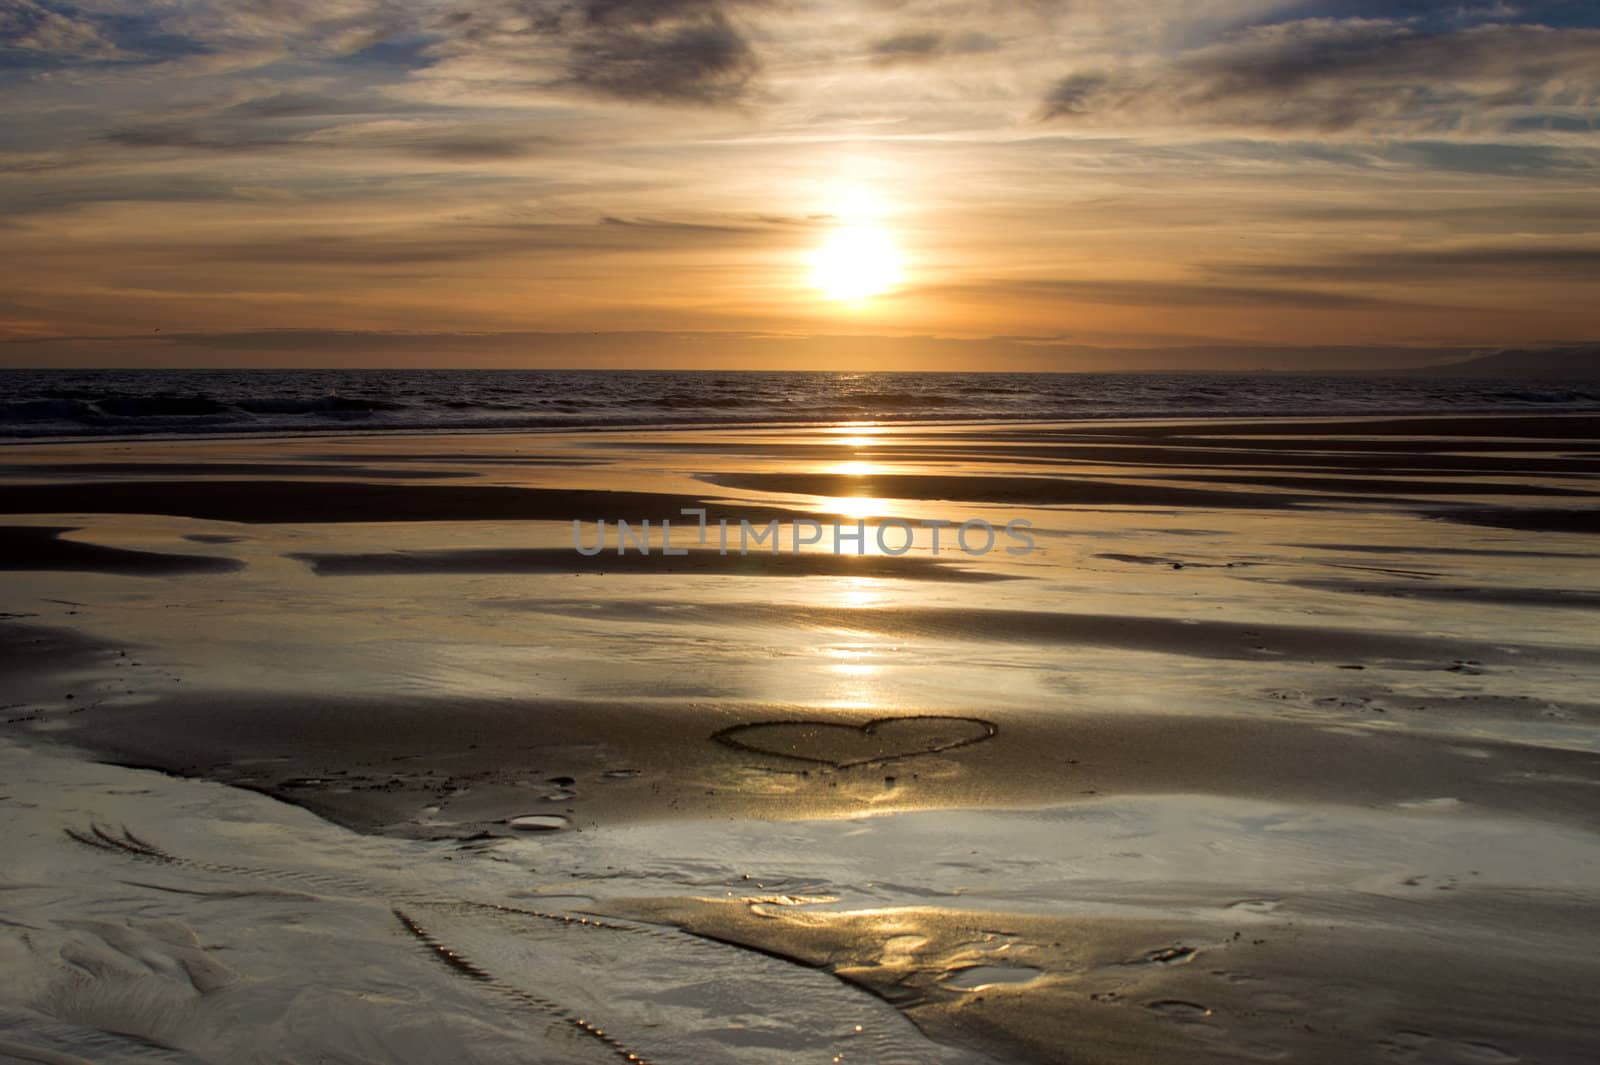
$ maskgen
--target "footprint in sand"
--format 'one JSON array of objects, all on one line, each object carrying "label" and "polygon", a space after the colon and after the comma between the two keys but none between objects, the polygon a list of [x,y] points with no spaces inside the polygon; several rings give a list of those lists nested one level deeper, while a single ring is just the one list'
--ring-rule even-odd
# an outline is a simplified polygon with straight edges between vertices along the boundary
[{"label": "footprint in sand", "polygon": [[1480,1041],[1443,1039],[1423,1032],[1402,1031],[1379,1044],[1385,1060],[1418,1065],[1511,1065],[1522,1060],[1519,1056],[1498,1046]]},{"label": "footprint in sand", "polygon": [[1043,975],[1042,970],[1024,966],[974,965],[953,970],[939,981],[942,986],[954,990],[973,992],[982,991],[1005,986],[1018,986],[1032,983]]},{"label": "footprint in sand", "polygon": [[1212,1009],[1201,1004],[1185,1000],[1171,999],[1163,999],[1146,1003],[1146,1008],[1160,1015],[1182,1022],[1200,1022],[1212,1017],[1214,1013]]},{"label": "footprint in sand", "polygon": [[514,817],[508,820],[507,825],[513,829],[525,832],[542,832],[559,831],[567,829],[571,823],[565,816],[559,815],[538,814]]}]

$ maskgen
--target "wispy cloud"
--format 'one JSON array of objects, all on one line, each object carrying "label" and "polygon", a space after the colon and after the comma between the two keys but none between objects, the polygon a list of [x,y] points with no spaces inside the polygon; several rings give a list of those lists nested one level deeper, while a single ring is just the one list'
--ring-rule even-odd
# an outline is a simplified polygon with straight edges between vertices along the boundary
[{"label": "wispy cloud", "polygon": [[1600,276],[1600,242],[1589,246],[1551,245],[1482,246],[1337,254],[1314,262],[1245,263],[1219,267],[1219,273],[1307,280],[1448,284],[1479,279],[1590,283]]},{"label": "wispy cloud", "polygon": [[0,0],[0,47],[58,57],[90,61],[120,60],[131,57],[106,36],[92,19],[59,10],[33,0]]},{"label": "wispy cloud", "polygon": [[1430,32],[1400,20],[1318,18],[1254,27],[1171,58],[1141,61],[1117,68],[1074,71],[1054,83],[1043,101],[1043,116],[1050,120],[1166,129],[1249,130],[1303,135],[1422,136],[1504,134],[1538,129],[1588,131],[1600,105],[1600,30],[1493,24]]},{"label": "wispy cloud", "polygon": [[928,295],[976,298],[1049,300],[1135,307],[1195,307],[1303,309],[1310,310],[1439,309],[1434,305],[1347,292],[1287,287],[1255,287],[1166,280],[986,279],[959,285],[941,286],[927,291]]},{"label": "wispy cloud", "polygon": [[920,29],[900,32],[873,42],[871,52],[879,63],[923,62],[949,57],[959,57],[1000,50],[1002,46],[994,37],[980,31],[972,30],[953,34],[937,30]]},{"label": "wispy cloud", "polygon": [[503,0],[448,12],[430,27],[441,39],[426,51],[435,61],[429,77],[497,83],[503,90],[539,95],[565,89],[628,102],[674,105],[728,105],[741,100],[760,71],[760,62],[736,19],[739,0],[548,0]]}]

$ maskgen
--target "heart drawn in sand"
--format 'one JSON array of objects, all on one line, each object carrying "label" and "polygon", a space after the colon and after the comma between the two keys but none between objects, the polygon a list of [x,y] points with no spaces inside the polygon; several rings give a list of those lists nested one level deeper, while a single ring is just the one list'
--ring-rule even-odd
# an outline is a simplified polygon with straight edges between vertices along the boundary
[{"label": "heart drawn in sand", "polygon": [[811,720],[778,720],[735,725],[713,734],[712,739],[742,751],[831,766],[842,769],[939,753],[975,744],[996,736],[999,727],[982,719],[940,715],[909,715],[875,719],[859,725]]}]

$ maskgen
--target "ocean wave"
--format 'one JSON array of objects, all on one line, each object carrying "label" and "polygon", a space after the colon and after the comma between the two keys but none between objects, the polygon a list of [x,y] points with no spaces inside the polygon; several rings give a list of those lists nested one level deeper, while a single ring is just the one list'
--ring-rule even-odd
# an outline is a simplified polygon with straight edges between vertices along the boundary
[{"label": "ocean wave", "polygon": [[407,403],[383,400],[354,398],[334,395],[305,399],[273,398],[242,400],[235,403],[238,409],[251,414],[365,414],[383,411],[401,411],[409,409],[412,405]]},{"label": "ocean wave", "polygon": [[157,395],[153,396],[116,396],[97,399],[92,406],[101,414],[119,418],[174,417],[191,417],[232,414],[229,405],[204,396]]},{"label": "ocean wave", "polygon": [[953,406],[960,402],[956,397],[939,393],[894,392],[868,392],[852,395],[851,400],[858,406],[865,409],[876,409],[880,408],[901,409],[935,408]]},{"label": "ocean wave", "polygon": [[653,405],[659,407],[684,410],[697,409],[730,409],[748,405],[749,400],[740,396],[699,395],[680,393],[670,393],[654,400]]},{"label": "ocean wave", "polygon": [[1593,403],[1600,399],[1599,395],[1592,391],[1567,389],[1501,389],[1490,393],[1488,398],[1521,404],[1554,405],[1570,405],[1576,403]]},{"label": "ocean wave", "polygon": [[1504,380],[1446,381],[1415,377],[1151,374],[939,374],[682,371],[40,371],[0,371],[0,438],[382,431],[469,431],[637,425],[951,421],[1442,413],[1600,410],[1600,388]]},{"label": "ocean wave", "polygon": [[18,402],[0,403],[0,426],[38,422],[71,421],[82,421],[92,417],[95,413],[92,405],[82,400],[43,398]]}]

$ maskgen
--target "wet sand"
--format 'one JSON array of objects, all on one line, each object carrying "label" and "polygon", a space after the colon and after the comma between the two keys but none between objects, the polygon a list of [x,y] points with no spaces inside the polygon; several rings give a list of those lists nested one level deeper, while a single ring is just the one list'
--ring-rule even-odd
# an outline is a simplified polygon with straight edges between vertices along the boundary
[{"label": "wet sand", "polygon": [[[797,708],[723,701],[707,704],[278,697],[179,693],[139,705],[96,699],[71,713],[69,737],[115,762],[250,787],[368,831],[435,838],[511,833],[506,820],[527,813],[560,814],[577,829],[669,819],[818,818],[926,809],[1042,807],[1100,796],[1190,794],[1363,807],[1400,805],[1445,797],[1486,816],[1518,814],[1600,830],[1594,796],[1600,753],[1484,739],[1447,744],[1419,730],[1358,730],[1301,719],[1155,714],[992,712],[984,718],[908,707],[874,718],[835,708]],[[1406,715],[1424,725],[1426,710]],[[1600,707],[1584,704],[1592,722]]]},{"label": "wet sand", "polygon": [[[207,853],[168,867],[172,921],[205,923],[181,891],[220,891],[247,839],[163,820],[196,778],[247,791],[257,821],[285,802],[330,821],[326,862],[337,865],[346,828],[395,848],[437,848],[559,915],[595,914],[679,926],[723,947],[718,973],[760,957],[875,996],[925,1032],[880,1060],[1588,1062],[1600,1051],[1575,989],[1596,984],[1600,943],[1584,915],[1600,899],[1599,568],[1599,418],[1469,418],[1215,423],[781,428],[25,445],[0,470],[2,737],[111,764],[97,798],[60,802],[117,824],[119,793],[153,795],[136,837],[184,837]],[[866,556],[816,546],[724,555],[714,550],[717,521],[865,523]],[[36,790],[24,796],[40,833],[11,841],[41,861],[152,862],[62,821]],[[919,523],[1029,521],[1036,551],[970,553]],[[653,522],[654,551],[579,556],[572,536],[618,520]],[[481,934],[475,919],[417,911],[384,933],[418,945]],[[552,984],[484,945],[495,980],[576,1009],[582,981]],[[653,963],[673,987],[705,961],[675,945]],[[875,533],[896,519],[916,528],[906,555],[883,555]],[[661,519],[691,538],[686,556],[660,553]],[[93,898],[97,922],[135,920],[114,897]],[[707,510],[711,540],[700,544],[684,507]],[[741,1060],[681,1047],[660,1060]]]},{"label": "wet sand", "polygon": [[[684,555],[615,554],[613,538],[610,551],[581,555],[572,548],[446,550],[344,554],[336,553],[307,553],[288,556],[306,562],[318,576],[356,576],[442,574],[539,574],[596,575],[639,573],[792,577],[832,577],[931,580],[965,583],[1022,579],[1017,575],[964,568],[949,558],[840,555],[818,552],[730,554],[679,545]],[[584,531],[584,546],[593,548],[599,539],[592,528]]]},{"label": "wet sand", "polygon": [[156,577],[189,573],[228,572],[243,568],[237,560],[128,550],[66,539],[65,535],[78,530],[72,527],[0,527],[0,570],[97,572]]}]

